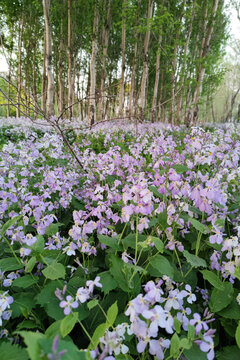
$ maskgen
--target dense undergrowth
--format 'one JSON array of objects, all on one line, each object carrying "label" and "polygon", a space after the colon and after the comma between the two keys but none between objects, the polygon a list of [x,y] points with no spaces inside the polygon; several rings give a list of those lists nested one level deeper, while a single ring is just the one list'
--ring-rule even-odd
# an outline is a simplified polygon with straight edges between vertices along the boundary
[{"label": "dense undergrowth", "polygon": [[137,135],[134,126],[111,127],[107,124],[97,129],[76,134],[69,132],[68,138],[83,165],[82,170],[64,146],[60,137],[53,132],[5,126],[0,129],[0,176],[1,269],[0,320],[1,330],[0,351],[2,360],[21,359],[129,359],[239,359],[240,355],[240,242],[240,224],[239,159],[240,147],[239,130],[235,125],[224,129],[205,130],[200,128],[185,129],[175,128],[164,129],[156,125],[140,125]]}]

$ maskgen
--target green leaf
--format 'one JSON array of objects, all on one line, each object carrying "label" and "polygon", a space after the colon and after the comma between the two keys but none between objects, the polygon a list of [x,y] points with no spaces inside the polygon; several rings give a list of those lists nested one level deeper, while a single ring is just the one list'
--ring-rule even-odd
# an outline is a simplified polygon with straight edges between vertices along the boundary
[{"label": "green leaf", "polygon": [[186,250],[184,250],[183,254],[185,257],[188,263],[193,267],[207,267],[207,264],[205,260],[197,256],[190,253]]},{"label": "green leaf", "polygon": [[185,173],[186,172],[191,170],[186,166],[181,164],[176,164],[171,167],[179,174]]},{"label": "green leaf", "polygon": [[89,350],[95,350],[97,347],[99,343],[101,337],[103,337],[108,327],[109,326],[105,323],[104,323],[102,324],[101,324],[96,328],[92,337],[92,340],[89,346]]},{"label": "green leaf", "polygon": [[35,257],[31,257],[27,263],[26,268],[25,266],[25,271],[27,272],[31,272],[33,269],[36,263],[36,257],[34,256]]},{"label": "green leaf", "polygon": [[39,342],[39,340],[44,338],[44,336],[42,333],[38,332],[22,331],[16,332],[19,334],[24,338],[24,341],[27,347],[27,351],[31,360],[40,360],[41,358],[40,353],[41,355],[41,348]]},{"label": "green leaf", "polygon": [[161,199],[163,199],[163,194],[159,193],[159,192],[155,186],[149,186],[149,189],[154,195],[155,196]]},{"label": "green leaf", "polygon": [[217,353],[217,359],[220,360],[239,360],[240,358],[240,351],[238,347],[236,346],[227,346],[220,350],[222,351]]},{"label": "green leaf", "polygon": [[77,312],[73,312],[63,318],[61,321],[60,326],[60,332],[63,338],[69,334],[73,329],[75,325],[78,320],[78,314]]},{"label": "green leaf", "polygon": [[181,331],[181,324],[179,320],[178,320],[176,316],[174,318],[174,328],[175,328],[177,333],[179,334]]},{"label": "green leaf", "polygon": [[164,251],[164,244],[160,239],[156,237],[152,237],[152,241],[153,241],[155,246],[160,253],[163,253]]},{"label": "green leaf", "polygon": [[98,235],[99,242],[110,247],[114,249],[114,250],[121,251],[123,250],[122,244],[118,245],[118,238],[113,238],[103,235]]},{"label": "green leaf", "polygon": [[17,216],[13,218],[12,218],[5,223],[2,227],[0,234],[3,236],[9,228],[15,224],[16,222],[22,218],[22,215],[18,215],[20,216]]},{"label": "green leaf", "polygon": [[35,303],[32,292],[23,292],[19,293],[15,293],[14,296],[14,301],[11,305],[12,314],[12,318],[15,318],[21,316],[24,310],[24,312],[30,312],[31,310],[35,305]]},{"label": "green leaf", "polygon": [[108,309],[107,314],[107,326],[109,327],[113,326],[114,323],[116,319],[118,313],[118,309],[117,302],[116,300],[115,303],[111,305],[112,306]]},{"label": "green leaf", "polygon": [[0,260],[0,267],[1,271],[5,272],[6,271],[10,271],[17,270],[23,268],[23,265],[18,262],[15,258],[9,257],[10,258],[5,258]]},{"label": "green leaf", "polygon": [[176,332],[172,337],[171,339],[170,354],[171,357],[176,358],[178,356],[180,347],[180,340]]},{"label": "green leaf", "polygon": [[100,281],[102,285],[102,289],[105,295],[109,293],[111,290],[115,289],[118,285],[114,278],[112,276],[109,271],[106,271],[99,274],[100,278]]},{"label": "green leaf", "polygon": [[189,324],[188,325],[188,339],[191,340],[195,339],[195,334],[196,330],[195,327]]},{"label": "green leaf", "polygon": [[164,256],[160,255],[156,255],[152,257],[149,262],[150,262],[151,266],[155,268],[159,273],[159,276],[166,275],[172,278],[173,278],[174,273],[174,269],[173,268],[169,262]]},{"label": "green leaf", "polygon": [[185,338],[182,338],[180,341],[180,348],[186,349],[190,349],[192,347],[192,343],[189,339]]},{"label": "green leaf", "polygon": [[96,306],[98,305],[99,301],[100,300],[95,299],[90,301],[87,303],[88,310],[89,309],[90,310]]},{"label": "green leaf", "polygon": [[61,281],[50,281],[49,283],[44,286],[44,287],[38,294],[35,298],[38,304],[42,306],[50,317],[56,320],[60,320],[64,317],[63,308],[62,310],[59,306],[59,301],[55,294],[56,289],[58,288],[62,289],[64,285],[65,284]]},{"label": "green leaf", "polygon": [[228,282],[229,283],[224,283],[224,290],[222,291],[215,288],[213,289],[210,300],[210,303],[209,303],[211,311],[215,313],[225,308],[230,304],[233,299],[233,292],[234,294],[233,286],[232,284]]},{"label": "green leaf", "polygon": [[36,238],[37,236],[37,240],[31,247],[32,253],[30,253],[34,255],[41,254],[43,252],[45,245],[45,241],[43,236],[41,235],[37,235]]},{"label": "green leaf", "polygon": [[65,278],[65,268],[61,263],[57,263],[55,260],[52,264],[47,266],[42,272],[44,276],[48,279],[54,280],[62,278]]},{"label": "green leaf", "polygon": [[9,342],[2,342],[0,346],[0,354],[1,360],[28,360],[28,355],[25,349],[24,349],[17,345],[13,344],[12,344]]},{"label": "green leaf", "polygon": [[[87,358],[87,353],[82,351],[79,351],[77,347],[72,341],[59,339],[57,350],[58,353],[64,350],[65,350],[65,352],[63,356],[61,356],[61,360],[89,360],[88,356]],[[40,358],[43,359],[48,358],[45,356],[52,353],[53,339],[47,338],[43,338],[39,340],[39,344],[41,347],[41,353],[43,353],[46,355],[43,357]]]},{"label": "green leaf", "polygon": [[234,297],[232,302],[225,308],[219,312],[217,313],[221,316],[227,319],[229,319],[240,320],[240,307],[236,300],[236,298]]},{"label": "green leaf", "polygon": [[130,292],[130,290],[127,284],[128,283],[125,275],[123,271],[124,266],[124,262],[118,257],[112,254],[111,253],[110,262],[111,262],[110,271],[111,274],[123,291],[128,292]]},{"label": "green leaf", "polygon": [[202,223],[197,220],[193,218],[189,218],[188,220],[189,220],[195,229],[204,234],[207,234],[207,230],[205,226]]},{"label": "green leaf", "polygon": [[240,348],[240,323],[239,321],[238,326],[236,330],[235,336],[236,342],[239,348]]},{"label": "green leaf", "polygon": [[205,270],[201,270],[203,271],[199,271],[203,274],[203,278],[209,282],[212,285],[216,288],[220,290],[224,290],[224,284],[217,276],[213,271]]},{"label": "green leaf", "polygon": [[59,226],[63,225],[59,223],[52,223],[46,228],[45,233],[48,236],[56,235],[56,234],[59,230]]},{"label": "green leaf", "polygon": [[23,320],[22,322],[17,325],[17,330],[28,329],[35,329],[39,327],[36,323],[36,321],[27,320]]},{"label": "green leaf", "polygon": [[197,344],[193,343],[192,342],[192,347],[189,349],[185,349],[183,353],[185,358],[188,360],[207,360],[207,358],[206,353],[202,352]]},{"label": "green leaf", "polygon": [[38,277],[34,277],[33,279],[30,275],[27,275],[20,277],[16,279],[12,282],[12,286],[19,287],[24,289],[29,287],[37,283],[38,279]]},{"label": "green leaf", "polygon": [[54,338],[55,336],[60,334],[60,325],[62,320],[58,320],[54,322],[46,329],[45,334],[48,338]]}]

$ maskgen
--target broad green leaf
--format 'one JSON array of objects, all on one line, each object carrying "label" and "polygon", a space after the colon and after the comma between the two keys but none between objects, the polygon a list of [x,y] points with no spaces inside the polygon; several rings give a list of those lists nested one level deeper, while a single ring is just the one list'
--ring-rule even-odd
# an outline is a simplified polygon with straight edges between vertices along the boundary
[{"label": "broad green leaf", "polygon": [[45,241],[43,236],[41,235],[37,235],[36,238],[37,236],[37,240],[31,247],[32,253],[33,255],[38,254],[43,252],[45,245]]},{"label": "broad green leaf", "polygon": [[34,256],[35,257],[31,257],[27,263],[26,267],[25,268],[26,272],[31,272],[36,264],[36,257]]},{"label": "broad green leaf", "polygon": [[239,320],[238,326],[236,330],[235,336],[236,342],[239,348],[240,348],[240,322]]},{"label": "broad green leaf", "polygon": [[185,349],[183,353],[185,358],[188,360],[207,360],[207,358],[206,353],[202,352],[197,344],[193,343],[192,342],[192,347],[189,349]]},{"label": "broad green leaf", "polygon": [[171,167],[179,174],[185,173],[186,172],[191,170],[186,166],[181,164],[176,164]]},{"label": "broad green leaf", "polygon": [[17,330],[28,329],[35,329],[39,327],[36,323],[36,321],[28,320],[23,320],[22,322],[17,325]]},{"label": "broad green leaf", "polygon": [[44,276],[48,279],[54,280],[62,278],[65,278],[65,268],[61,263],[57,263],[55,260],[51,265],[47,266],[42,272]]},{"label": "broad green leaf", "polygon": [[163,253],[164,251],[164,244],[160,239],[156,237],[152,237],[152,241],[154,242],[155,246],[160,253]]},{"label": "broad green leaf", "polygon": [[48,237],[49,236],[55,235],[59,230],[59,226],[61,226],[61,224],[59,223],[52,223],[46,228],[45,233]]},{"label": "broad green leaf", "polygon": [[190,253],[186,250],[184,250],[183,254],[185,257],[188,263],[193,267],[207,267],[207,264],[205,260],[197,256]]},{"label": "broad green leaf", "polygon": [[227,319],[229,319],[240,320],[240,307],[236,300],[235,295],[233,298],[233,301],[225,308],[218,313],[221,316]]},{"label": "broad green leaf", "polygon": [[155,268],[159,273],[159,276],[166,275],[172,278],[173,278],[174,272],[174,270],[169,261],[164,256],[160,255],[156,255],[152,257],[149,262],[150,262],[151,266]]},{"label": "broad green leaf", "polygon": [[8,229],[12,226],[19,220],[22,218],[22,215],[18,215],[20,216],[17,216],[13,218],[12,218],[9,220],[2,226],[0,234],[3,235],[5,234]]},{"label": "broad green leaf", "polygon": [[99,274],[100,278],[100,281],[102,285],[102,290],[106,296],[111,290],[115,289],[118,285],[114,278],[112,276],[109,271],[106,271]]},{"label": "broad green leaf", "polygon": [[110,247],[114,249],[114,250],[121,251],[123,250],[123,248],[121,244],[118,245],[118,238],[114,237],[116,238],[109,237],[104,235],[98,235],[99,242]]},{"label": "broad green leaf", "polygon": [[20,277],[16,279],[12,282],[12,286],[23,288],[27,288],[37,283],[38,279],[38,277],[34,277],[33,279],[30,275],[26,275],[21,277]]},{"label": "broad green leaf", "polygon": [[217,359],[220,360],[239,360],[240,358],[240,349],[236,346],[225,346],[227,347],[223,347],[221,351],[217,353]]},{"label": "broad green leaf", "polygon": [[54,322],[46,329],[45,334],[48,338],[54,338],[55,336],[60,334],[60,325],[62,320],[58,320]]},{"label": "broad green leaf", "polygon": [[49,281],[51,282],[47,283],[44,287],[38,294],[35,298],[38,304],[42,306],[50,317],[56,320],[60,320],[65,316],[62,309],[59,306],[59,301],[55,294],[56,289],[58,288],[62,289],[64,285],[65,284],[61,281]]},{"label": "broad green leaf", "polygon": [[118,309],[117,302],[116,300],[115,303],[111,305],[112,306],[108,309],[107,314],[107,326],[109,327],[113,326],[114,323],[116,319],[118,313]]},{"label": "broad green leaf", "polygon": [[224,290],[222,291],[215,288],[213,289],[210,300],[210,303],[209,303],[211,311],[215,313],[225,308],[230,304],[233,299],[233,295],[234,291],[233,290],[233,286],[231,283],[227,282],[228,283],[224,283]]},{"label": "broad green leaf", "polygon": [[87,303],[88,310],[89,309],[90,310],[96,306],[98,305],[99,301],[100,300],[94,299],[90,301]]},{"label": "broad green leaf", "polygon": [[213,271],[206,270],[202,270],[201,273],[203,274],[203,278],[209,282],[212,285],[216,288],[220,290],[224,290],[224,284],[217,276]]},{"label": "broad green leaf", "polygon": [[2,342],[0,346],[0,356],[1,360],[28,360],[28,355],[26,350],[17,345],[13,344],[12,344],[9,342]]},{"label": "broad green leaf", "polygon": [[4,272],[6,271],[10,271],[17,270],[23,268],[23,265],[18,262],[15,258],[11,257],[7,258],[5,258],[0,260],[0,270]]},{"label": "broad green leaf", "polygon": [[173,356],[171,357],[176,358],[178,356],[180,347],[180,340],[176,332],[172,337],[171,340],[170,352],[170,356]]},{"label": "broad green leaf", "polygon": [[190,349],[192,347],[192,343],[189,339],[185,338],[182,338],[180,341],[180,348],[186,349]]},{"label": "broad green leaf", "polygon": [[126,292],[130,292],[130,290],[128,286],[128,282],[125,274],[123,271],[124,266],[124,262],[118,257],[112,254],[110,258],[111,264],[110,268],[110,272],[113,277],[118,284],[121,288],[122,290]]},{"label": "broad green leaf", "polygon": [[22,315],[23,311],[27,313],[31,311],[32,308],[36,305],[33,297],[33,293],[31,292],[22,292],[20,293],[15,293],[14,296],[14,301],[11,305],[12,314],[12,318],[16,318]]},{"label": "broad green leaf", "polygon": [[27,351],[31,360],[40,360],[41,358],[40,356],[41,352],[41,348],[39,342],[40,339],[44,339],[44,334],[40,333],[40,332],[20,331],[16,333],[20,334],[24,339],[24,341],[27,347]]},{"label": "broad green leaf", "polygon": [[[58,343],[57,352],[65,351],[63,356],[61,356],[60,360],[88,360],[92,359],[87,357],[87,353],[78,350],[77,346],[71,341],[71,339],[67,340],[63,339],[65,340],[60,339]],[[39,342],[41,349],[41,353],[45,354],[44,358],[42,356],[41,359],[43,359],[48,358],[45,356],[52,353],[53,339],[47,338],[43,338],[39,340]]]},{"label": "broad green leaf", "polygon": [[75,325],[78,320],[78,314],[77,312],[73,312],[63,318],[61,321],[60,326],[60,332],[63,338],[69,334],[73,329]]},{"label": "broad green leaf", "polygon": [[188,220],[190,221],[194,228],[204,234],[207,234],[207,230],[205,226],[205,225],[202,224],[202,223],[197,220],[193,218],[189,218]]},{"label": "broad green leaf", "polygon": [[108,327],[109,326],[105,323],[104,323],[102,324],[101,324],[96,328],[92,337],[92,340],[89,346],[89,350],[95,350],[97,347],[99,343],[101,337],[103,337]]}]

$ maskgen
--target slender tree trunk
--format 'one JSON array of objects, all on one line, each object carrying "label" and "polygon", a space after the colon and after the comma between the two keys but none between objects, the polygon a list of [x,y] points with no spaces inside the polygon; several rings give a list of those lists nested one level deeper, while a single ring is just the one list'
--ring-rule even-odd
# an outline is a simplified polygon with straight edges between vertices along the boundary
[{"label": "slender tree trunk", "polygon": [[42,80],[41,97],[41,109],[44,114],[46,113],[46,108],[47,90],[47,83],[46,66],[46,31],[44,28],[44,39],[43,56],[43,71]]},{"label": "slender tree trunk", "polygon": [[54,115],[54,80],[53,76],[52,59],[52,43],[51,28],[49,12],[50,10],[50,0],[43,0],[44,22],[45,20],[46,41],[46,61],[47,77],[48,81],[47,94],[47,116],[50,117]]},{"label": "slender tree trunk", "polygon": [[60,31],[60,39],[59,48],[58,67],[58,112],[59,116],[63,111],[64,107],[64,93],[63,74],[63,54],[64,50],[63,35],[63,18],[61,18]]},{"label": "slender tree trunk", "polygon": [[136,18],[136,20],[134,32],[134,50],[132,67],[131,72],[131,83],[130,87],[129,106],[129,115],[130,117],[136,112],[132,109],[134,109],[134,98],[135,88],[136,68],[137,51],[138,45],[138,33],[139,17],[139,13],[141,2],[141,0],[138,0]]},{"label": "slender tree trunk", "polygon": [[157,106],[158,110],[157,117],[158,122],[161,122],[162,106],[161,104],[162,100],[163,87],[164,81],[164,70],[162,70],[161,73],[161,79],[159,92],[159,96],[158,107]]},{"label": "slender tree trunk", "polygon": [[18,63],[17,82],[17,117],[20,117],[21,115],[20,105],[21,101],[21,95],[22,85],[21,87],[22,75],[21,71],[22,69],[22,39],[24,23],[24,19],[23,14],[19,25],[18,50]]},{"label": "slender tree trunk", "polygon": [[191,18],[189,26],[183,53],[181,71],[180,81],[179,86],[180,94],[178,98],[177,109],[176,120],[178,124],[181,121],[182,113],[183,98],[184,92],[185,72],[186,62],[189,45],[190,40],[192,31],[192,27],[195,14],[196,2],[196,0],[193,0]]},{"label": "slender tree trunk", "polygon": [[143,54],[143,70],[141,82],[140,101],[140,118],[142,122],[144,119],[145,108],[146,96],[146,85],[148,73],[148,50],[150,38],[150,26],[149,21],[152,17],[153,9],[153,1],[149,0],[148,5],[148,13],[147,17],[148,23],[148,28],[145,35],[144,45]]},{"label": "slender tree trunk", "polygon": [[123,0],[122,13],[122,46],[121,44],[122,49],[121,66],[121,74],[120,89],[119,108],[118,114],[119,116],[123,116],[124,114],[124,83],[125,63],[125,51],[126,31],[126,4],[127,4],[126,0]]},{"label": "slender tree trunk", "polygon": [[100,93],[99,114],[102,120],[105,118],[105,99],[104,95],[105,93],[104,88],[106,77],[106,61],[108,48],[109,36],[110,29],[111,23],[111,0],[108,0],[107,13],[106,22],[104,26],[103,25],[102,38],[103,43],[102,64],[101,80],[100,87]]},{"label": "slender tree trunk", "polygon": [[73,90],[72,71],[72,33],[71,12],[71,0],[68,0],[68,116],[70,120],[73,116],[73,109],[72,105],[73,101]]},{"label": "slender tree trunk", "polygon": [[96,121],[96,69],[96,63],[97,43],[98,22],[98,17],[97,4],[95,4],[94,15],[93,31],[92,38],[92,51],[90,65],[90,88],[89,113],[88,117],[89,125],[93,125]]},{"label": "slender tree trunk", "polygon": [[175,42],[173,57],[172,65],[171,78],[170,82],[171,88],[171,98],[169,106],[169,121],[172,125],[173,124],[174,117],[173,119],[174,112],[175,98],[175,93],[177,70],[176,71],[177,59],[177,52],[179,44],[179,39],[181,31],[182,22],[182,18],[184,13],[186,2],[186,0],[183,1],[182,10],[180,16],[179,22],[179,26],[177,30]]},{"label": "slender tree trunk", "polygon": [[198,75],[197,84],[193,97],[193,110],[191,116],[192,122],[196,123],[198,116],[198,105],[199,103],[202,90],[202,85],[206,69],[206,68],[203,63],[203,59],[205,59],[208,54],[209,50],[209,46],[211,39],[217,10],[219,2],[219,0],[214,0],[211,16],[210,20],[209,21],[207,29],[206,30],[206,26],[204,23],[205,31],[205,35],[203,35],[203,39],[199,58],[200,58],[200,62],[198,70]]}]

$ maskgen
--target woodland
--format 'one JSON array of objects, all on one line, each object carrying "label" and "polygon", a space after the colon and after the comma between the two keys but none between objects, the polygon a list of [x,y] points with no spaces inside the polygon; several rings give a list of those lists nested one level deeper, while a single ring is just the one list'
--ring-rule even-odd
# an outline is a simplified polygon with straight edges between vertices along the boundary
[{"label": "woodland", "polygon": [[230,37],[231,9],[235,11],[236,22],[240,20],[240,1],[201,0],[0,0],[0,55],[7,65],[7,71],[0,72],[0,360],[240,360],[240,61],[240,41]]},{"label": "woodland", "polygon": [[[9,66],[7,79],[1,81],[2,116],[33,116],[34,118],[55,115],[70,118],[88,119],[89,125],[103,119],[120,118],[137,118],[141,121],[162,122],[174,124],[187,123],[196,123],[199,117],[199,110],[205,103],[207,112],[213,97],[227,70],[222,61],[228,36],[229,17],[226,12],[227,4],[222,0],[150,0],[139,1],[117,0],[54,0],[38,1],[26,0],[22,1],[2,0],[0,9],[1,41],[3,51]],[[232,93],[228,102],[234,101]]]}]

